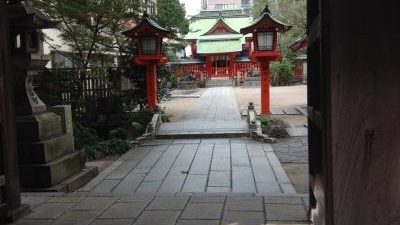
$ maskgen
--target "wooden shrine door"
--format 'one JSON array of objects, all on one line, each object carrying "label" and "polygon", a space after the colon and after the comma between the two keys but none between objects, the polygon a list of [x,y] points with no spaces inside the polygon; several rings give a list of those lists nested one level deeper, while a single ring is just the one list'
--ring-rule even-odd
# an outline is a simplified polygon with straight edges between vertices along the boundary
[{"label": "wooden shrine door", "polygon": [[400,112],[400,79],[397,61],[400,49],[400,32],[395,28],[399,26],[400,16],[398,12],[398,1],[387,1],[383,4],[361,4],[361,1],[328,0],[308,1],[308,90],[309,146],[310,196],[311,217],[314,225],[353,225],[400,224]]}]

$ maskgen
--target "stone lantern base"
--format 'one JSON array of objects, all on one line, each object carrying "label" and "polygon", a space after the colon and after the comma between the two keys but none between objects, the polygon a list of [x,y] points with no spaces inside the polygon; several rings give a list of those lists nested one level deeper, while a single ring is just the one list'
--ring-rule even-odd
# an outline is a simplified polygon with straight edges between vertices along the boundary
[{"label": "stone lantern base", "polygon": [[26,116],[20,116],[16,117],[17,125],[18,153],[21,188],[26,191],[61,191],[70,192],[79,188],[85,184],[98,174],[97,167],[91,168],[85,168],[86,156],[80,151],[74,150],[74,145],[72,121],[71,110],[70,106],[56,106],[48,108],[48,112],[39,113]]}]

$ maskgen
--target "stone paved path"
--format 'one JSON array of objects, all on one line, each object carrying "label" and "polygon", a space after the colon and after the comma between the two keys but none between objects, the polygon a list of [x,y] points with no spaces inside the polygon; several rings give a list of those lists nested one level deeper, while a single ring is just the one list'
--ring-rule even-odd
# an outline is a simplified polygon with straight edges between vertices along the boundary
[{"label": "stone paved path", "polygon": [[303,197],[271,197],[238,195],[230,196],[147,196],[143,195],[135,196],[84,196],[76,194],[63,195],[51,194],[46,196],[40,195],[32,195],[23,198],[23,203],[31,205],[33,211],[15,224],[22,225],[116,225],[234,225],[274,225],[278,224],[293,225],[308,224],[306,214],[308,199]]},{"label": "stone paved path", "polygon": [[248,131],[248,126],[246,122],[242,120],[234,94],[232,87],[219,87],[217,88],[208,88],[196,102],[189,108],[187,110],[182,120],[178,122],[162,124],[158,132],[159,136],[164,135],[179,137],[179,135],[194,134],[192,135],[205,134],[246,134]]},{"label": "stone paved path", "polygon": [[158,140],[146,144],[129,152],[120,160],[115,163],[91,182],[79,191],[83,192],[107,194],[161,193],[200,193],[204,192],[215,193],[256,193],[262,195],[292,195],[296,193],[278,159],[272,149],[271,145],[244,138],[222,139],[190,139],[168,140]]}]

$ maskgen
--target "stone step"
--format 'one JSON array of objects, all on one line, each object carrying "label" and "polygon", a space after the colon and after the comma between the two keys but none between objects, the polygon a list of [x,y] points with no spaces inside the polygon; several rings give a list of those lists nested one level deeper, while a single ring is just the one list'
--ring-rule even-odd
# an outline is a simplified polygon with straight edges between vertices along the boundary
[{"label": "stone step", "polygon": [[216,87],[227,86],[229,87],[234,86],[234,80],[226,79],[211,79],[206,82],[206,87]]},{"label": "stone step", "polygon": [[75,151],[45,164],[33,165],[21,165],[19,166],[21,185],[22,188],[45,188],[53,186],[58,184],[74,174],[79,172],[84,166],[86,159],[83,152],[79,151]]},{"label": "stone step", "polygon": [[68,133],[68,134],[59,135],[47,140],[39,142],[25,143],[18,143],[18,157],[20,165],[39,164],[43,164],[69,153],[73,151],[74,147],[74,140],[72,134]]},{"label": "stone step", "polygon": [[86,167],[79,172],[71,176],[65,180],[54,186],[53,186],[46,188],[24,188],[23,191],[28,192],[72,192],[82,187],[98,175],[98,167],[92,167]]},{"label": "stone step", "polygon": [[155,138],[158,139],[188,139],[209,138],[232,138],[247,137],[249,132],[245,131],[225,131],[223,132],[195,132],[175,133],[160,133],[156,134]]}]

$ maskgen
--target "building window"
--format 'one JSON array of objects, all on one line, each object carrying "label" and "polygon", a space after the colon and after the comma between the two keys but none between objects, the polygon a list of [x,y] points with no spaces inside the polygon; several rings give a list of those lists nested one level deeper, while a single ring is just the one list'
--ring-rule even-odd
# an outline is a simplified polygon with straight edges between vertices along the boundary
[{"label": "building window", "polygon": [[223,10],[234,9],[235,7],[235,5],[233,4],[215,4],[215,9],[218,10]]},{"label": "building window", "polygon": [[273,46],[273,32],[261,32],[257,34],[258,46],[258,50],[263,51],[268,50],[272,50]]}]

